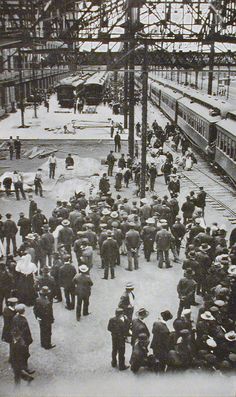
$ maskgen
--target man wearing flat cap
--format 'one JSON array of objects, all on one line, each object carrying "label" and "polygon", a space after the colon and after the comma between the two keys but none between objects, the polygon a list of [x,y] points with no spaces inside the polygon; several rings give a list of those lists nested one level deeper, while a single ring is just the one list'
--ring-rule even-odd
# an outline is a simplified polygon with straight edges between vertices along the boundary
[{"label": "man wearing flat cap", "polygon": [[48,298],[48,296],[50,292],[49,288],[46,286],[42,286],[41,290],[39,292],[40,295],[36,300],[34,307],[34,314],[39,323],[40,329],[40,336],[41,346],[46,349],[51,349],[55,347],[55,345],[52,345],[51,340],[52,329],[52,325],[54,321],[52,303]]},{"label": "man wearing flat cap", "polygon": [[15,306],[16,314],[12,319],[12,323],[11,332],[13,337],[16,331],[17,332],[18,332],[22,338],[25,344],[26,348],[26,352],[24,366],[27,369],[28,373],[32,373],[28,368],[28,358],[30,357],[29,350],[29,346],[31,345],[33,341],[31,333],[28,322],[25,316],[25,305],[23,304],[18,304]]},{"label": "man wearing flat cap", "polygon": [[2,341],[3,341],[9,344],[12,342],[12,335],[11,331],[12,327],[12,322],[13,318],[16,314],[16,310],[15,307],[18,302],[18,299],[14,297],[11,297],[7,299],[7,305],[4,309],[3,312],[3,317],[4,323],[2,331]]},{"label": "man wearing flat cap", "polygon": [[17,225],[20,229],[20,236],[22,237],[22,241],[24,242],[26,237],[30,232],[31,234],[31,223],[30,219],[26,218],[23,212],[22,211],[19,215],[20,218],[19,219]]},{"label": "man wearing flat cap", "polygon": [[173,317],[169,310],[164,310],[166,311],[161,312],[161,315],[157,322],[154,322],[152,331],[153,335],[153,338],[150,346],[153,350],[153,353],[155,357],[159,360],[159,369],[160,371],[164,371],[167,363],[168,353],[170,349],[170,333],[169,329],[167,325],[167,321],[171,320]]},{"label": "man wearing flat cap", "polygon": [[126,317],[122,308],[117,308],[115,312],[115,317],[112,317],[109,321],[107,330],[111,332],[112,340],[112,360],[111,364],[113,368],[117,366],[117,355],[118,353],[119,370],[125,370],[130,367],[125,365],[125,338],[127,337],[129,328],[129,322]]}]

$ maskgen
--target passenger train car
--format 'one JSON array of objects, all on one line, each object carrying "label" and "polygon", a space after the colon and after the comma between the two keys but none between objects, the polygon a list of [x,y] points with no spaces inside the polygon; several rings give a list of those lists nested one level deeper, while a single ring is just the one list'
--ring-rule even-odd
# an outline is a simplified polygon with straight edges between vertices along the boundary
[{"label": "passenger train car", "polygon": [[87,105],[97,105],[101,102],[102,102],[106,86],[107,74],[107,72],[103,71],[95,73],[92,77],[88,78],[84,85],[84,89],[83,94],[85,101]]},{"label": "passenger train car", "polygon": [[[177,126],[178,126],[187,138],[218,165],[235,183],[236,181],[236,110],[234,110],[232,105],[226,102],[209,95],[203,94],[194,90],[179,86],[175,83],[171,86],[172,82],[168,82],[164,85],[163,80],[154,81],[151,77],[148,84],[148,95],[152,102],[161,109],[166,116]],[[135,83],[140,89],[141,85],[141,80],[140,76],[136,76]]]},{"label": "passenger train car", "polygon": [[77,99],[83,91],[84,81],[85,83],[86,76],[76,75],[71,75],[66,78],[61,80],[57,86],[56,88],[57,94],[57,98],[60,105],[64,107],[73,107],[75,99]]}]

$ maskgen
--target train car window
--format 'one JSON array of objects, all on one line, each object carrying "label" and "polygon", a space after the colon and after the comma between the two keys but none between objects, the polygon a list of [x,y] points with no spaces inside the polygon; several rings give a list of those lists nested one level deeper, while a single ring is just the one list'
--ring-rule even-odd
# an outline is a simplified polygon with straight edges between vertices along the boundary
[{"label": "train car window", "polygon": [[230,138],[228,138],[227,147],[227,155],[231,156],[231,152],[232,142]]},{"label": "train car window", "polygon": [[231,140],[231,145],[230,156],[233,160],[235,156],[235,141]]},{"label": "train car window", "polygon": [[226,154],[227,150],[227,140],[228,140],[227,136],[224,136],[224,145],[223,150]]},{"label": "train car window", "polygon": [[223,150],[224,146],[224,135],[225,134],[221,133],[220,147],[221,150]]}]

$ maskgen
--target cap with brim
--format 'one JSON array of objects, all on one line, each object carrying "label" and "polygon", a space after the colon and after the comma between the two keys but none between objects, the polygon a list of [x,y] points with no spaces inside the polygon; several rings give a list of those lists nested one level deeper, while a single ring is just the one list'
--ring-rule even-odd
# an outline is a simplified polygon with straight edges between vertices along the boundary
[{"label": "cap with brim", "polygon": [[168,223],[166,219],[161,219],[158,221],[162,224],[167,224]]},{"label": "cap with brim", "polygon": [[110,212],[106,207],[104,210],[103,208],[102,215],[109,215],[110,213]]},{"label": "cap with brim", "polygon": [[203,251],[207,251],[212,247],[210,246],[206,243],[204,243],[198,248]]},{"label": "cap with brim", "polygon": [[223,307],[225,304],[226,303],[222,300],[215,300],[214,303],[215,306],[219,307]]},{"label": "cap with brim", "polygon": [[129,226],[131,227],[135,227],[136,226],[134,222],[129,222]]},{"label": "cap with brim", "polygon": [[213,313],[219,312],[219,307],[215,306],[211,306],[209,309],[210,312]]},{"label": "cap with brim", "polygon": [[149,339],[147,334],[143,333],[142,333],[138,335],[138,340],[141,341],[147,341]]},{"label": "cap with brim", "polygon": [[228,357],[231,362],[236,362],[236,353],[231,353],[233,352],[229,353],[229,356]]},{"label": "cap with brim", "polygon": [[184,309],[182,312],[183,315],[187,315],[191,314],[191,309]]},{"label": "cap with brim", "polygon": [[228,270],[228,274],[231,276],[235,276],[236,278],[236,265],[233,265],[229,267]]},{"label": "cap with brim", "polygon": [[231,342],[236,340],[236,333],[233,329],[232,331],[230,331],[225,334],[225,339]]},{"label": "cap with brim", "polygon": [[43,286],[40,291],[40,294],[45,295],[51,294],[50,293],[51,291],[50,290],[47,286]]},{"label": "cap with brim", "polygon": [[153,218],[148,218],[146,221],[147,224],[155,224],[155,219]]},{"label": "cap with brim", "polygon": [[35,239],[35,235],[33,234],[28,234],[26,237],[26,239],[33,240]]},{"label": "cap with brim", "polygon": [[100,226],[102,228],[107,228],[107,224],[105,223],[101,223]]},{"label": "cap with brim", "polygon": [[207,347],[208,346],[212,348],[214,348],[218,345],[217,344],[213,338],[210,338],[206,340]]},{"label": "cap with brim", "polygon": [[62,226],[69,226],[70,224],[69,220],[64,220],[61,222]]},{"label": "cap with brim", "polygon": [[89,268],[85,265],[81,265],[79,268],[79,270],[81,273],[85,273],[88,272]]},{"label": "cap with brim", "polygon": [[21,304],[17,304],[15,307],[15,310],[20,313],[21,312],[25,311],[26,306],[24,304],[20,303]]},{"label": "cap with brim", "polygon": [[126,289],[134,289],[134,284],[132,282],[128,282],[127,284],[126,282]]},{"label": "cap with brim", "polygon": [[117,218],[119,216],[117,212],[116,211],[112,211],[114,212],[111,212],[110,216],[113,218]]},{"label": "cap with brim", "polygon": [[137,316],[146,317],[150,314],[149,313],[145,308],[140,308],[142,309],[139,309],[136,313]]},{"label": "cap with brim", "polygon": [[140,200],[141,203],[146,204],[148,203],[146,202],[148,202],[146,198],[144,198]]},{"label": "cap with brim", "polygon": [[205,320],[212,321],[216,319],[212,316],[212,315],[210,311],[206,311],[200,315],[201,318]]},{"label": "cap with brim", "polygon": [[16,304],[18,303],[18,298],[14,297],[11,297],[7,299],[8,304],[9,303]]}]

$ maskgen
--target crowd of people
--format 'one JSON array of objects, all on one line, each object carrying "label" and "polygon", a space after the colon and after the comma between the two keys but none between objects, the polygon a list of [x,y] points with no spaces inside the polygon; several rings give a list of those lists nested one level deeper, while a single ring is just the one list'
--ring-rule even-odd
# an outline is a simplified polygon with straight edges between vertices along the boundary
[{"label": "crowd of people", "polygon": [[[204,215],[206,203],[206,194],[202,186],[196,191],[191,191],[182,205],[179,200],[180,180],[178,168],[170,152],[164,152],[163,143],[156,153],[150,148],[147,169],[147,189],[151,193],[149,199],[125,198],[111,192],[110,181],[116,160],[111,150],[107,158],[108,174],[104,173],[99,182],[99,190],[96,195],[87,196],[84,192],[75,193],[68,201],[58,201],[49,218],[45,216],[30,194],[28,214],[20,213],[18,220],[13,220],[11,212],[6,214],[6,221],[1,215],[0,228],[1,243],[6,246],[6,256],[2,256],[0,263],[0,313],[4,320],[2,340],[10,345],[9,355],[17,385],[21,379],[33,381],[32,370],[28,368],[29,347],[33,341],[25,312],[25,306],[32,306],[34,314],[39,323],[41,347],[48,350],[55,347],[51,340],[54,317],[52,303],[65,301],[66,309],[75,312],[75,320],[80,321],[82,316],[88,316],[93,283],[90,273],[95,264],[94,259],[95,252],[100,255],[100,267],[103,271],[103,280],[115,279],[117,266],[121,266],[121,256],[127,257],[127,271],[131,272],[141,268],[143,261],[155,260],[159,269],[171,269],[175,262],[182,265],[183,275],[177,286],[179,304],[171,331],[167,323],[174,317],[168,308],[162,312],[150,331],[144,320],[150,315],[147,309],[141,308],[134,314],[135,300],[134,285],[129,281],[116,307],[115,316],[110,319],[107,327],[112,337],[112,366],[124,370],[129,368],[125,361],[126,342],[132,345],[132,353],[129,361],[131,370],[136,374],[141,367],[158,372],[185,370],[189,368],[225,371],[236,368],[236,331],[235,327],[236,281],[236,238],[234,230],[228,240],[226,227],[216,224],[206,225]],[[118,164],[118,169],[129,171],[128,183],[123,174],[119,183],[115,175],[115,188],[119,193],[123,177],[127,188],[131,180],[139,187],[140,165],[128,156],[121,155]],[[155,161],[160,155],[164,156],[161,172],[168,187],[169,195],[156,194],[155,190],[158,173]],[[176,133],[167,126],[165,133],[165,140],[171,136],[173,141],[177,142]],[[159,139],[160,129],[155,123],[153,128],[155,140]],[[192,307],[200,305],[196,320]],[[16,237],[19,232],[21,244],[17,246]],[[187,146],[185,151],[194,157]],[[175,143],[176,151],[179,144]]]}]

